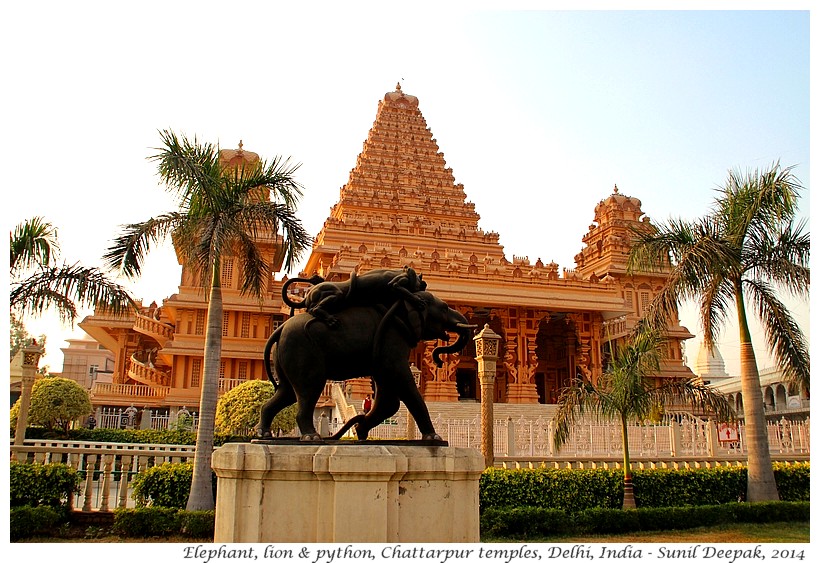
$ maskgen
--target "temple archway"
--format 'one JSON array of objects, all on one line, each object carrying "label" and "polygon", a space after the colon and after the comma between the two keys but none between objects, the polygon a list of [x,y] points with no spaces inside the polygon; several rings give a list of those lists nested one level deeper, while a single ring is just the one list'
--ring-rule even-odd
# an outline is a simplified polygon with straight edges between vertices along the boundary
[{"label": "temple archway", "polygon": [[536,351],[538,359],[538,363],[535,375],[535,382],[539,403],[546,404],[556,404],[562,390],[570,384],[574,371],[576,336],[573,322],[567,322],[566,316],[560,313],[547,316],[540,322],[538,332],[536,336]]}]

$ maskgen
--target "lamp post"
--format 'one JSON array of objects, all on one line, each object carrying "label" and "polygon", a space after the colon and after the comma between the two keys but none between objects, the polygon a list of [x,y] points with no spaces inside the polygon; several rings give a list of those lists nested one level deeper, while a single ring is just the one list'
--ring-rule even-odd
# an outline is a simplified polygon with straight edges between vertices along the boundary
[{"label": "lamp post", "polygon": [[494,463],[493,416],[494,386],[496,375],[496,362],[499,356],[499,342],[501,337],[490,328],[486,323],[483,328],[474,338],[478,368],[478,375],[481,393],[481,450],[485,460],[485,467],[492,467]]},{"label": "lamp post", "polygon": [[22,386],[18,416],[15,433],[14,445],[23,445],[26,431],[28,414],[30,406],[32,389],[39,361],[44,351],[43,347],[38,345],[35,339],[31,339],[29,343],[23,350],[22,379]]}]

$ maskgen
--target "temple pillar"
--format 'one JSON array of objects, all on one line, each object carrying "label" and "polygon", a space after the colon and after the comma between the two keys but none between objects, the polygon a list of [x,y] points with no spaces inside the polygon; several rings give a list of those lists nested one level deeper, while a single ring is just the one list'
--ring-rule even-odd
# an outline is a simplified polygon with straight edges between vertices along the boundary
[{"label": "temple pillar", "polygon": [[537,404],[539,399],[536,385],[533,383],[511,383],[508,385],[507,398],[507,402],[515,404]]},{"label": "temple pillar", "polygon": [[431,374],[431,378],[425,381],[423,395],[426,402],[458,402],[458,393],[455,380],[451,376],[455,371],[459,362],[458,355],[446,355],[442,356],[443,364],[441,368],[435,365],[432,359],[432,352],[439,343],[433,342],[426,343],[423,365],[426,371]]}]

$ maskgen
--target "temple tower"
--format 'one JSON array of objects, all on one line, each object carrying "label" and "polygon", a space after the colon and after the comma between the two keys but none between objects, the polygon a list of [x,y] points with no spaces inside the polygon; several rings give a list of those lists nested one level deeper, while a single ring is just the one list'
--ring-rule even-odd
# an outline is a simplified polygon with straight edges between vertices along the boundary
[{"label": "temple tower", "polygon": [[[627,272],[627,261],[635,231],[645,231],[653,229],[650,219],[643,214],[641,199],[622,195],[616,184],[611,195],[597,204],[594,213],[594,220],[582,240],[585,244],[583,250],[575,256],[577,273],[589,279],[607,280],[614,279],[618,285],[628,311],[625,315],[604,322],[602,337],[606,354],[610,343],[614,345],[631,331],[642,316],[654,297],[663,288],[672,266],[668,263],[664,267],[652,272]],[[683,343],[694,336],[686,328],[681,326],[677,315],[669,321],[667,349],[662,362],[662,377],[688,379],[694,375],[684,363]]]},{"label": "temple tower", "polygon": [[[501,362],[496,387],[496,401],[522,403],[553,402],[576,373],[599,374],[601,369],[600,338],[603,319],[623,314],[623,303],[614,283],[585,279],[570,270],[560,277],[558,265],[517,255],[507,260],[498,233],[481,230],[474,204],[468,201],[462,184],[457,182],[420,110],[418,98],[402,91],[400,84],[379,101],[375,119],[355,164],[316,240],[303,275],[321,274],[327,280],[346,280],[353,271],[411,266],[423,275],[432,291],[481,326],[488,324],[503,337]],[[429,356],[436,343],[421,345],[411,359],[422,370],[421,387],[427,401],[473,400],[479,391],[474,354],[470,347],[438,369]]]}]

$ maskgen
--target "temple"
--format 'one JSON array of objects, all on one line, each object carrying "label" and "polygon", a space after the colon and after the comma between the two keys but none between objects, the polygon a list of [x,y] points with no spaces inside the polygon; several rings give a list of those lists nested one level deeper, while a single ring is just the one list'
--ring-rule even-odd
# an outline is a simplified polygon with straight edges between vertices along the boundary
[{"label": "temple", "polygon": [[[315,240],[300,277],[318,274],[329,280],[343,280],[369,269],[411,267],[424,276],[430,290],[479,326],[487,324],[502,337],[494,401],[521,404],[554,403],[576,374],[595,380],[602,374],[612,344],[625,337],[666,280],[666,271],[627,273],[626,264],[633,228],[652,228],[639,200],[622,194],[616,186],[594,209],[593,222],[580,237],[582,246],[573,269],[505,253],[497,232],[481,230],[477,210],[445,161],[419,107],[419,100],[397,86],[378,103],[376,117],[348,179]],[[92,391],[93,404],[111,406],[134,404],[171,409],[198,405],[202,371],[206,307],[205,294],[198,279],[183,265],[178,293],[126,320],[98,314],[85,318],[79,326],[116,356],[111,383],[97,383]],[[291,313],[281,299],[282,278],[271,277],[263,300],[241,296],[230,257],[222,265],[224,309],[221,392],[249,379],[265,379],[261,354],[267,337]],[[408,359],[419,377],[419,386],[427,402],[477,401],[479,394],[475,354],[471,344],[460,354],[446,356],[443,367],[437,368],[430,357],[436,342],[419,344]],[[683,342],[693,335],[675,319],[670,324],[666,354],[659,378],[693,378],[683,359]],[[241,147],[220,152],[224,167],[253,164],[259,157]],[[278,271],[276,237],[268,237],[258,243]],[[369,393],[369,382],[362,380],[353,385],[354,398]],[[325,405],[333,401],[328,391]]]}]

